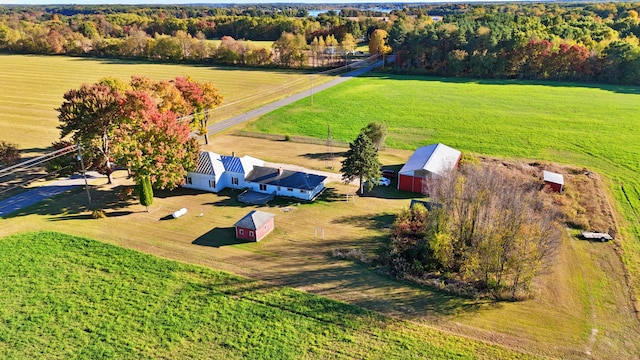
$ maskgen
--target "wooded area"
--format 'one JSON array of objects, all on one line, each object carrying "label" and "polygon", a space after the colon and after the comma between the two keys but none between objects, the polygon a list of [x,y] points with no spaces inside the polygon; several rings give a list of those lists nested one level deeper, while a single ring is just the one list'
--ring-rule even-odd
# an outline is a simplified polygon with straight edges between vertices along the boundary
[{"label": "wooded area", "polygon": [[516,177],[500,168],[483,166],[479,164],[468,164],[438,179],[431,179],[425,191],[429,193],[431,201],[426,208],[420,204],[407,209],[398,216],[393,226],[388,251],[380,258],[397,277],[420,282],[433,278],[447,290],[466,295],[490,294],[497,298],[516,300],[529,297],[531,282],[549,262],[561,239],[560,210],[540,190],[540,184],[525,177]]},{"label": "wooded area", "polygon": [[[420,74],[485,78],[542,79],[599,82],[622,84],[640,84],[640,3],[559,4],[477,4],[419,5],[392,10],[389,14],[346,8],[309,17],[307,7],[293,8],[249,5],[226,8],[194,6],[173,7],[93,6],[0,6],[0,52],[62,54],[256,66],[304,67],[309,66],[337,66],[355,47],[353,41],[368,42],[370,35],[379,29],[388,32],[387,43],[396,55],[396,71]],[[257,45],[250,41],[278,41],[271,48]],[[211,39],[223,39],[219,45]]]}]

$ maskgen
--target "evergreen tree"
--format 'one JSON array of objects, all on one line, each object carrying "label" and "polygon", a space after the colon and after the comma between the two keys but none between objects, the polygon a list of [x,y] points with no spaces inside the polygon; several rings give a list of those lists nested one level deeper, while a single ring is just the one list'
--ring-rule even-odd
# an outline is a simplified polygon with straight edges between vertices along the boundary
[{"label": "evergreen tree", "polygon": [[360,194],[363,194],[363,184],[364,180],[369,180],[368,190],[371,190],[373,183],[379,179],[381,165],[378,159],[378,151],[364,131],[361,131],[358,137],[350,144],[350,148],[347,152],[345,158],[342,162],[342,179],[347,183],[352,181],[357,178],[359,179]]},{"label": "evergreen tree", "polygon": [[148,176],[140,177],[138,185],[137,183],[140,200],[141,205],[145,206],[149,213],[149,207],[153,202],[153,191],[150,179]]}]

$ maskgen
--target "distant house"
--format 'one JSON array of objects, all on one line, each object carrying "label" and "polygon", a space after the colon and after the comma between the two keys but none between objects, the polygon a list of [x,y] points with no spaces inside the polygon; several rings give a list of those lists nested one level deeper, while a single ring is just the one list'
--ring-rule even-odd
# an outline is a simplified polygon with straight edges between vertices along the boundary
[{"label": "distant house", "polygon": [[313,200],[325,187],[324,182],[327,177],[298,171],[285,170],[277,168],[265,167],[263,161],[249,156],[245,156],[241,158],[233,156],[225,156],[210,152],[200,152],[196,170],[188,172],[183,187],[213,192],[219,192],[225,188],[246,189],[257,192],[297,198],[304,200]]},{"label": "distant house", "polygon": [[564,183],[563,175],[561,174],[543,170],[543,179],[545,183],[545,186],[549,187],[553,191],[561,193],[563,191]]},{"label": "distant house", "polygon": [[246,174],[252,171],[254,166],[260,166],[265,165],[263,161],[249,156],[245,156],[241,158],[233,156],[225,156],[212,152],[203,152],[199,153],[198,165],[195,170],[187,174],[183,187],[202,190],[212,192],[218,192],[228,187],[238,189],[249,187],[245,180]]},{"label": "distant house", "polygon": [[418,148],[398,173],[398,189],[414,192],[422,193],[426,182],[430,179],[436,178],[457,167],[461,156],[461,152],[457,150],[440,143]]},{"label": "distant house", "polygon": [[246,215],[240,220],[234,224],[236,234],[236,238],[244,240],[260,241],[263,238],[274,229],[274,219],[275,215],[271,213],[255,210],[253,210]]},{"label": "distant house", "polygon": [[251,184],[250,188],[254,191],[265,193],[274,193],[278,196],[282,196],[293,197],[305,200],[313,200],[324,188],[325,175],[323,176],[296,171],[284,170],[280,168],[274,168],[259,166],[254,166],[253,170],[249,173],[245,179],[247,183]]}]

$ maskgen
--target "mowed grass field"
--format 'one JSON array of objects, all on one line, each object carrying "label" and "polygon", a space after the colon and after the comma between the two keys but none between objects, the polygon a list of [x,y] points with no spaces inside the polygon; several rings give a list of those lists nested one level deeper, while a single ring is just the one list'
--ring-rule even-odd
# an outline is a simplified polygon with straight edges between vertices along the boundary
[{"label": "mowed grass field", "polygon": [[50,232],[23,234],[0,239],[0,287],[0,351],[4,358],[160,358],[183,359],[201,358],[216,359],[337,359],[360,358],[383,359],[531,359],[536,357],[405,322],[383,317],[360,307],[283,287],[278,287],[217,271],[167,260],[92,240]]},{"label": "mowed grass field", "polygon": [[220,120],[285,96],[309,85],[306,74],[299,72],[247,69],[209,66],[142,63],[109,59],[81,58],[54,56],[0,55],[0,112],[2,116],[0,123],[0,141],[8,141],[15,144],[26,153],[40,153],[59,137],[57,113],[56,109],[63,101],[63,94],[70,89],[78,88],[85,83],[94,83],[105,77],[114,77],[128,81],[132,75],[146,76],[156,80],[169,80],[179,76],[190,76],[201,82],[208,81],[213,82],[223,96],[223,107],[214,115]]},{"label": "mowed grass field", "polygon": [[[640,88],[632,87],[562,83],[488,80],[476,81],[460,79],[428,78],[405,76],[374,75],[355,79],[315,95],[313,107],[303,101],[275,111],[248,125],[247,130],[281,134],[302,135],[325,138],[330,124],[333,138],[350,142],[367,123],[374,121],[387,123],[389,133],[386,144],[390,148],[412,149],[432,143],[441,142],[465,152],[513,158],[550,161],[581,166],[603,173],[610,181],[610,187],[617,201],[615,205],[625,217],[621,234],[625,260],[634,277],[636,296],[640,299],[640,176],[640,116]],[[593,229],[604,232],[609,229]]]}]

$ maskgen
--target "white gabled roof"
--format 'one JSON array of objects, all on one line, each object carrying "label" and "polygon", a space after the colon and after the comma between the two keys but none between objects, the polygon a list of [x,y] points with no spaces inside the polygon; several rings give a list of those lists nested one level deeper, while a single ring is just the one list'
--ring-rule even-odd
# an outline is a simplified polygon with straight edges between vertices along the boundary
[{"label": "white gabled roof", "polygon": [[399,174],[409,174],[413,175],[414,171],[424,170],[438,175],[442,175],[447,171],[455,168],[459,159],[461,152],[457,150],[440,143],[418,148],[399,172]]},{"label": "white gabled roof", "polygon": [[545,182],[549,182],[557,184],[562,184],[563,186],[564,182],[563,175],[561,174],[543,170],[543,177]]},{"label": "white gabled roof", "polygon": [[254,168],[256,166],[264,166],[264,161],[261,160],[247,155],[246,155],[239,159],[241,160],[240,161],[245,175],[249,174]]},{"label": "white gabled roof", "polygon": [[199,157],[197,167],[193,172],[196,173],[208,175],[214,175],[217,179],[224,171],[224,167],[221,161],[221,157],[219,154],[212,152],[202,151],[199,153]]}]

